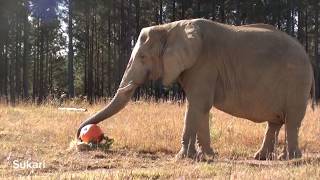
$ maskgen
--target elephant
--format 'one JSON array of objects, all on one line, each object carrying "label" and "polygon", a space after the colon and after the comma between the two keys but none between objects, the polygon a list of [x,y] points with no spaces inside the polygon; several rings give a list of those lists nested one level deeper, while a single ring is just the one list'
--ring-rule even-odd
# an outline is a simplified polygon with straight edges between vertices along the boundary
[{"label": "elephant", "polygon": [[261,147],[254,156],[255,159],[262,160],[272,159],[274,155],[274,149],[280,128],[285,124],[286,132],[286,145],[279,158],[284,159],[300,158],[302,154],[299,148],[298,141],[299,128],[304,117],[308,103],[310,97],[312,106],[315,104],[315,88],[313,71],[311,63],[305,50],[299,42],[285,33],[270,25],[264,24],[256,24],[237,26],[228,25],[204,19],[189,19],[143,28],[133,49],[131,56],[116,94],[108,105],[82,123],[77,131],[77,138],[82,127],[88,124],[96,124],[112,116],[124,108],[135,92],[135,89],[149,80],[161,80],[164,86],[168,86],[174,82],[179,82],[186,95],[186,110],[181,142],[181,148],[176,157],[181,158],[190,157],[194,158],[213,157],[214,152],[210,145],[209,112],[213,107],[234,116],[247,119],[257,123],[267,122],[266,133]]}]

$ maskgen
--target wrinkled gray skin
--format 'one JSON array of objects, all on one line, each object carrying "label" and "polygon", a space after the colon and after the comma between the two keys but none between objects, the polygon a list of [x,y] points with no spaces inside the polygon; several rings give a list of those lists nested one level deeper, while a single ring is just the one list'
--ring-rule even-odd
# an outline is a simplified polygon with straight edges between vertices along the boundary
[{"label": "wrinkled gray skin", "polygon": [[[212,106],[218,109],[237,117],[245,118],[258,123],[267,121],[268,124],[262,146],[255,155],[256,159],[264,160],[272,158],[280,127],[284,124],[286,128],[287,145],[280,158],[285,159],[297,158],[301,157],[301,152],[298,146],[298,133],[301,122],[304,116],[309,96],[314,97],[314,84],[312,68],[305,50],[297,41],[286,34],[268,25],[262,24],[257,24],[242,26],[230,26],[202,19],[184,20],[162,25],[145,28],[141,31],[138,41],[134,48],[119,88],[115,96],[109,105],[88,119],[80,125],[77,136],[78,138],[80,129],[87,124],[96,124],[120,111],[127,104],[137,87],[147,80],[155,80],[161,78],[164,85],[168,85],[177,80],[184,89],[187,99],[187,107],[182,138],[182,147],[176,158],[193,157],[201,159],[214,155],[210,145],[209,122],[209,112]],[[197,151],[195,144],[199,144]]]}]

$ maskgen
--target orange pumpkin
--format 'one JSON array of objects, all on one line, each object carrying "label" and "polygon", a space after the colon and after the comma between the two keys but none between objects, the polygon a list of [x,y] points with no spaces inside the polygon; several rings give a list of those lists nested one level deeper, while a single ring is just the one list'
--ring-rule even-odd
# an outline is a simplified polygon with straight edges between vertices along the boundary
[{"label": "orange pumpkin", "polygon": [[80,138],[83,142],[87,143],[91,142],[98,143],[102,140],[103,136],[103,133],[100,127],[95,124],[90,124],[83,127],[80,132]]}]

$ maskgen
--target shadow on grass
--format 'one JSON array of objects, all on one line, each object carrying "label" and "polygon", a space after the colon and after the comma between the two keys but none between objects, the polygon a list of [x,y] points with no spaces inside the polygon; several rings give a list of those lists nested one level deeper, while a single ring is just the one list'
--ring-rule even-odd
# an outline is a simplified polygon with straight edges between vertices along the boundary
[{"label": "shadow on grass", "polygon": [[284,161],[278,160],[268,160],[264,161],[251,159],[241,160],[218,160],[212,162],[214,163],[216,162],[232,164],[247,165],[254,167],[268,167],[273,166],[271,167],[280,166],[296,166],[309,165],[313,165],[320,164],[320,154],[316,153],[309,153],[302,157],[302,158]]}]

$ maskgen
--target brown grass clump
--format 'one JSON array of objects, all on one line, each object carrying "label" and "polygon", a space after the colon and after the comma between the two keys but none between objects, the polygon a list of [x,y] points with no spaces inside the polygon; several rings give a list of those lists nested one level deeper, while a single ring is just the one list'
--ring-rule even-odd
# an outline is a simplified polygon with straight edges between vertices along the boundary
[{"label": "brown grass clump", "polygon": [[[73,139],[78,125],[89,116],[102,108],[104,104],[89,106],[87,112],[73,112],[59,111],[56,107],[48,105],[39,106],[29,105],[19,105],[15,107],[9,107],[0,103],[0,146],[1,150],[0,157],[0,177],[16,177],[20,175],[32,175],[35,179],[50,176],[57,178],[81,178],[85,179],[90,178],[104,179],[115,178],[120,179],[128,177],[145,178],[175,178],[180,177],[195,178],[212,177],[267,178],[273,175],[279,178],[302,177],[311,177],[320,178],[320,125],[320,107],[313,111],[308,107],[300,132],[300,144],[305,156],[302,160],[285,162],[273,161],[262,162],[252,160],[252,155],[260,146],[263,137],[266,123],[258,124],[242,119],[231,116],[215,109],[211,110],[211,118],[210,122],[212,146],[219,154],[215,161],[209,164],[203,163],[196,163],[190,160],[175,162],[173,157],[180,147],[180,138],[182,130],[185,106],[171,103],[132,102],[121,112],[100,124],[106,135],[113,138],[115,142],[109,152],[96,151],[86,152],[78,152],[69,148],[70,143]],[[24,161],[45,162],[46,166],[40,169],[31,169],[13,168],[13,160]],[[280,136],[279,148],[284,145],[284,133],[282,129]]]}]

